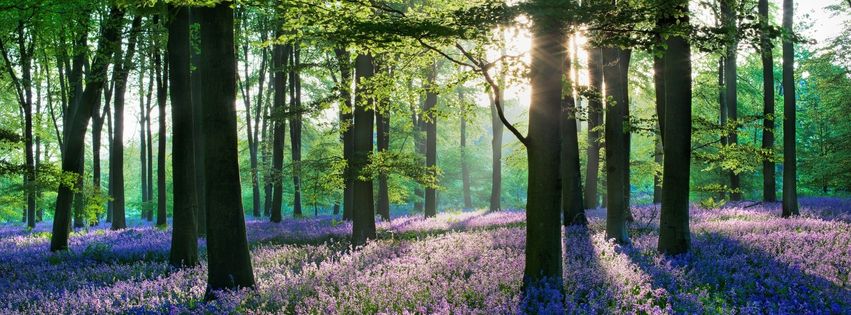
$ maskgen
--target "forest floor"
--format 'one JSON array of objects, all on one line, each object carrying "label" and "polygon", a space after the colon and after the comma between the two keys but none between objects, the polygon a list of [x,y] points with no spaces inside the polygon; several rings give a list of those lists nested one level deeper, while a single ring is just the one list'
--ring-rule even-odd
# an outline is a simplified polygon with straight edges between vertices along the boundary
[{"label": "forest floor", "polygon": [[692,252],[670,258],[656,253],[658,210],[655,206],[633,207],[635,221],[631,225],[631,245],[624,246],[605,241],[603,209],[589,211],[590,226],[564,229],[564,301],[536,300],[532,306],[521,300],[525,234],[523,211],[443,213],[436,218],[402,217],[378,224],[379,240],[353,251],[346,240],[352,226],[329,217],[290,219],[278,224],[249,220],[247,225],[257,289],[220,293],[217,302],[203,303],[207,265],[177,271],[167,266],[170,230],[143,226],[115,232],[101,227],[73,233],[69,252],[49,254],[49,226],[45,222],[30,232],[17,225],[0,225],[0,314],[135,313],[193,313],[404,314],[508,314],[528,307],[573,314],[668,313],[851,314],[851,201],[827,198],[803,198],[801,218],[781,219],[779,204],[734,203],[719,209],[691,209]]}]

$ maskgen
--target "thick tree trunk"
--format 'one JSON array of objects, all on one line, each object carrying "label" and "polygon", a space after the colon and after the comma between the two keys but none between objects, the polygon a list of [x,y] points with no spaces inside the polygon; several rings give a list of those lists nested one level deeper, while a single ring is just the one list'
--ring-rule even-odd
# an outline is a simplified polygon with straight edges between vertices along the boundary
[{"label": "thick tree trunk", "polygon": [[[654,161],[657,166],[662,166],[664,162],[664,139],[666,96],[664,71],[665,69],[664,56],[656,56],[654,59],[654,76],[655,98],[655,108],[657,119],[657,135],[655,139]],[[662,199],[662,175],[658,172],[654,171],[654,187],[653,204],[661,203]],[[658,23],[661,26],[667,26],[668,22],[665,20]],[[659,41],[663,40],[660,35]]]},{"label": "thick tree trunk", "polygon": [[[737,106],[738,102],[737,95],[737,49],[739,40],[737,33],[737,23],[736,0],[721,0],[721,8],[724,27],[728,33],[724,72],[725,86],[725,102],[727,106],[727,111],[728,119],[737,126],[735,130],[728,135],[728,144],[734,146],[738,144],[738,127]],[[730,179],[731,199],[735,201],[742,200],[741,184],[740,175],[734,171],[730,171]]]},{"label": "thick tree trunk", "polygon": [[[104,85],[107,65],[120,39],[124,12],[116,7],[111,7],[108,18],[104,21],[102,35],[98,42],[98,49],[89,72],[90,76],[87,81],[85,89],[74,101],[72,106],[69,110],[70,117],[65,120],[70,123],[65,125],[64,146],[62,161],[62,171],[81,174],[83,169],[82,157],[84,156],[84,137],[94,104],[99,98]],[[60,185],[57,198],[50,250],[55,251],[68,249],[69,226],[71,215],[71,207],[73,195],[72,189],[67,185]]]},{"label": "thick tree trunk", "polygon": [[169,71],[170,91],[173,125],[172,152],[173,182],[173,225],[169,264],[175,267],[193,266],[198,264],[198,248],[196,218],[197,198],[194,179],[195,175],[193,135],[193,123],[191,89],[190,78],[191,74],[189,8],[170,5],[169,10],[167,56],[169,63]]},{"label": "thick tree trunk", "polygon": [[205,299],[215,299],[215,290],[254,287],[254,278],[246,235],[243,209],[241,199],[241,186],[239,176],[236,115],[236,61],[234,45],[233,11],[228,3],[221,3],[211,8],[202,8],[198,10],[201,27],[201,48],[202,54],[200,71],[203,77],[217,79],[205,81],[202,100],[204,110],[202,128],[206,136],[204,141],[205,157],[207,200],[207,228],[208,284]]},{"label": "thick tree trunk", "polygon": [[117,63],[114,70],[114,86],[113,90],[114,96],[113,106],[114,114],[114,128],[110,156],[110,187],[112,199],[112,215],[111,228],[114,230],[126,228],[125,198],[124,175],[123,169],[124,163],[124,150],[123,141],[124,115],[125,95],[129,71],[133,64],[133,58],[142,20],[141,16],[136,16],[131,25],[130,36],[127,51],[121,62]]},{"label": "thick tree trunk", "polygon": [[559,66],[564,63],[566,50],[566,37],[562,30],[562,25],[551,16],[532,16],[535,25],[532,31],[532,48],[530,81],[533,92],[529,112],[529,122],[528,137],[523,141],[526,145],[528,157],[528,194],[526,210],[527,223],[524,279],[524,289],[536,286],[538,282],[545,281],[560,288],[562,284],[561,199],[560,159],[561,143],[560,131],[562,107],[562,87],[563,69]]},{"label": "thick tree trunk", "polygon": [[[437,152],[436,148],[437,142],[437,115],[432,112],[437,102],[437,95],[435,83],[437,70],[433,64],[427,75],[426,82],[426,98],[423,109],[425,117],[424,123],[426,136],[425,143],[426,166],[430,168],[435,167],[437,162]],[[425,217],[434,217],[437,213],[437,192],[435,188],[431,187],[425,187],[425,206],[424,211]]]},{"label": "thick tree trunk", "polygon": [[[758,6],[761,29],[760,40],[761,59],[763,68],[763,119],[762,149],[769,153],[773,156],[775,137],[774,139],[775,124],[774,120],[775,114],[774,69],[772,46],[768,32],[769,27],[768,0],[759,0]],[[763,201],[768,202],[774,202],[777,200],[776,191],[776,180],[775,163],[772,158],[765,158],[763,162]]]},{"label": "thick tree trunk", "polygon": [[282,216],[283,181],[282,174],[284,155],[284,148],[286,121],[283,116],[285,109],[285,98],[287,78],[286,65],[286,56],[289,54],[290,46],[276,45],[273,50],[274,94],[272,116],[274,122],[273,131],[272,170],[273,187],[271,213],[270,220],[273,222],[281,222]]},{"label": "thick tree trunk", "polygon": [[593,94],[588,101],[588,144],[584,200],[586,209],[595,209],[599,206],[598,184],[600,161],[600,133],[599,128],[602,124],[603,112],[602,98],[603,88],[603,58],[602,49],[597,47],[591,47],[588,53],[589,84]]},{"label": "thick tree trunk", "polygon": [[[563,93],[561,103],[562,108],[560,116],[561,120],[560,128],[561,142],[560,170],[562,183],[561,198],[561,206],[563,214],[563,222],[564,226],[579,224],[586,224],[587,220],[585,215],[581,182],[581,168],[579,155],[577,109],[576,102],[572,90],[568,90]],[[563,75],[569,86],[574,85],[570,78],[572,67],[572,60],[569,54],[564,54]]]},{"label": "thick tree trunk", "polygon": [[[663,189],[658,250],[666,254],[680,254],[688,251],[690,246],[689,213],[689,184],[691,145],[691,114],[692,90],[690,45],[687,38],[679,35],[666,40],[667,49],[662,67],[664,68],[665,114],[664,122],[665,130]],[[688,24],[688,2],[684,0],[675,2],[671,15],[679,19],[678,24]]]},{"label": "thick tree trunk", "polygon": [[373,183],[371,179],[363,180],[359,177],[368,163],[368,159],[373,149],[374,112],[371,108],[374,101],[370,91],[364,86],[365,81],[370,80],[374,74],[374,61],[372,56],[362,54],[357,56],[356,63],[355,81],[357,85],[354,115],[353,134],[354,138],[352,172],[355,177],[353,188],[353,227],[352,242],[353,246],[360,246],[365,244],[367,240],[375,238],[375,218],[373,196]]},{"label": "thick tree trunk", "polygon": [[628,184],[628,177],[626,167],[628,159],[628,153],[625,149],[627,145],[627,131],[623,129],[627,118],[626,114],[628,105],[625,100],[623,87],[626,83],[621,81],[626,77],[622,72],[627,68],[623,65],[627,61],[621,50],[616,48],[604,48],[604,77],[606,88],[606,98],[613,101],[606,104],[605,142],[606,146],[607,215],[606,226],[607,237],[612,238],[619,243],[628,243],[629,239],[626,225],[629,207],[627,190]]},{"label": "thick tree trunk", "polygon": [[302,212],[301,189],[301,168],[302,122],[301,91],[300,60],[300,44],[297,40],[293,45],[290,57],[290,96],[291,104],[290,109],[291,115],[290,117],[291,143],[293,170],[293,215],[300,218],[303,214]]},{"label": "thick tree trunk", "polygon": [[[204,164],[204,140],[205,136],[202,129],[203,113],[202,95],[203,83],[201,72],[199,71],[201,59],[200,50],[191,48],[190,53],[191,68],[190,83],[192,104],[193,124],[193,139],[195,171],[195,185],[197,198],[197,207],[196,220],[198,232],[198,236],[206,236],[206,184],[206,176]],[[196,9],[190,9],[189,14],[190,29],[197,26],[200,30],[199,15]],[[196,35],[194,37],[190,31],[190,39],[191,47],[200,47],[200,38]]]},{"label": "thick tree trunk", "polygon": [[[795,216],[799,215],[799,208],[797,194],[797,187],[796,130],[796,92],[794,72],[794,44],[791,38],[784,37],[782,49],[783,51],[783,74],[784,116],[783,128],[784,154],[782,216],[787,217]],[[793,30],[793,13],[794,7],[793,0],[783,0],[783,27],[788,34],[792,34]]]}]

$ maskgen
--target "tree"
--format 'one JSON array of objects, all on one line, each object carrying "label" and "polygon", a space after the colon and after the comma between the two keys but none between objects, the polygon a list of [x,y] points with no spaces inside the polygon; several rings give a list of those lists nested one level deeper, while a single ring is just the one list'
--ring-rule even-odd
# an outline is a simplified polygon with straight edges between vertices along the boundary
[{"label": "tree", "polygon": [[[426,135],[425,144],[426,167],[435,167],[437,162],[437,115],[433,112],[437,102],[437,87],[435,82],[437,73],[437,64],[431,66],[426,75],[425,85],[426,97],[423,107],[424,124]],[[425,206],[424,211],[425,217],[432,217],[436,216],[437,211],[437,190],[433,187],[425,187]]]},{"label": "tree", "polygon": [[[286,71],[286,57],[291,49],[289,45],[276,45],[273,49],[273,57],[272,64],[274,76],[273,81],[274,96],[273,103],[273,113],[272,117],[274,118],[273,135],[272,164],[273,192],[270,221],[274,222],[281,222],[282,218],[282,213],[283,183],[282,174],[284,155],[284,145],[286,125],[286,121],[282,116],[285,109]],[[282,35],[279,30],[275,35]]]},{"label": "tree", "polygon": [[[760,48],[763,71],[763,117],[762,149],[768,152],[773,152],[774,148],[774,133],[775,125],[774,121],[775,111],[774,70],[772,47],[769,34],[769,27],[768,0],[759,0],[758,6],[760,29]],[[768,202],[773,202],[777,201],[776,192],[775,164],[773,158],[766,158],[763,162],[763,201]]]},{"label": "tree", "polygon": [[[121,31],[124,15],[124,11],[116,7],[111,7],[108,16],[103,23],[102,34],[98,42],[98,48],[91,66],[84,90],[79,96],[74,99],[68,111],[67,125],[64,126],[64,144],[62,160],[62,171],[80,176],[83,170],[83,154],[85,133],[91,116],[90,114],[94,105],[98,100],[105,82],[106,70],[110,57],[114,55],[115,50],[121,37]],[[59,187],[56,204],[50,250],[55,251],[66,250],[68,247],[69,225],[71,221],[71,209],[73,194],[72,188],[66,183],[61,183]]]},{"label": "tree", "polygon": [[[386,153],[389,151],[390,139],[390,116],[389,105],[386,98],[381,99],[383,103],[380,109],[375,112],[377,144],[377,151],[381,153]],[[385,221],[390,221],[390,206],[388,180],[387,172],[383,172],[378,175],[378,198],[376,207],[378,215]],[[377,72],[392,75],[392,71],[383,66],[377,67]]]},{"label": "tree", "polygon": [[343,143],[343,156],[347,163],[344,173],[343,220],[351,220],[353,212],[353,189],[354,179],[351,166],[353,151],[353,113],[354,109],[350,90],[352,77],[350,54],[345,48],[336,48],[335,53],[337,59],[340,76],[339,88],[343,106],[341,106],[340,113],[341,142]]},{"label": "tree", "polygon": [[[198,35],[194,36],[190,31],[190,38],[191,46],[190,58],[192,71],[190,77],[191,99],[192,99],[194,156],[195,169],[196,173],[195,178],[195,182],[198,206],[196,215],[198,234],[200,236],[206,236],[206,189],[205,185],[206,179],[204,163],[204,140],[205,136],[201,127],[201,123],[203,119],[203,109],[202,98],[203,82],[200,70],[199,72],[201,59],[200,52],[200,39]],[[189,15],[189,22],[191,26],[200,28],[199,19],[199,14],[194,10],[190,10]]]},{"label": "tree", "polygon": [[[722,16],[722,22],[726,32],[726,54],[724,58],[725,99],[728,119],[737,127],[728,136],[728,145],[734,146],[738,146],[738,116],[737,112],[738,104],[738,89],[737,82],[738,78],[737,69],[737,57],[739,40],[737,22],[737,0],[720,0]],[[732,192],[731,199],[735,201],[742,201],[741,180],[737,170],[730,171],[730,188]]]},{"label": "tree", "polygon": [[629,157],[627,140],[629,131],[625,129],[628,122],[628,109],[626,73],[628,72],[630,53],[619,48],[605,47],[603,51],[603,72],[607,100],[606,105],[605,128],[607,200],[607,210],[606,229],[607,237],[613,239],[620,244],[629,242],[627,223],[629,211],[629,174],[627,168]]},{"label": "tree", "polygon": [[[489,207],[489,211],[497,211],[501,210],[502,182],[502,149],[504,127],[500,119],[496,106],[497,102],[501,102],[504,98],[501,88],[499,94],[490,97],[490,102],[492,138],[492,172],[491,191]],[[504,81],[504,75],[500,75],[498,86],[501,86]]]},{"label": "tree", "polygon": [[296,217],[302,217],[302,204],[301,197],[302,193],[301,180],[301,169],[302,115],[303,109],[301,103],[301,80],[300,67],[301,63],[300,58],[301,45],[299,41],[294,42],[290,51],[290,107],[290,128],[293,169],[293,215]]},{"label": "tree", "polygon": [[113,89],[114,97],[113,107],[114,113],[114,126],[110,156],[110,188],[112,199],[112,215],[111,228],[114,230],[126,228],[125,197],[124,176],[124,140],[123,136],[125,95],[129,71],[133,64],[133,59],[135,52],[137,40],[139,36],[142,18],[139,14],[132,20],[127,50],[122,59],[117,53],[113,73],[113,81],[114,85]]},{"label": "tree", "polygon": [[173,182],[173,216],[172,239],[169,261],[169,265],[177,267],[198,265],[197,225],[196,227],[197,198],[194,179],[195,175],[193,133],[193,121],[190,77],[191,73],[189,8],[170,5],[168,9],[170,18],[168,22],[168,38],[167,49],[169,65],[169,80],[173,125],[172,152]]},{"label": "tree", "polygon": [[470,188],[471,183],[469,167],[467,161],[467,131],[466,133],[467,125],[467,109],[465,104],[464,93],[459,90],[459,101],[462,104],[460,122],[460,143],[461,163],[462,191],[464,202],[464,208],[469,209],[473,208],[471,193]]},{"label": "tree", "polygon": [[[561,102],[562,109],[561,116],[562,121],[560,129],[561,139],[561,154],[560,158],[562,183],[561,206],[563,213],[563,222],[564,226],[588,223],[585,215],[581,182],[581,169],[580,165],[577,123],[577,108],[572,89],[564,89]],[[570,79],[572,61],[569,54],[564,54],[563,74],[568,87],[574,86]]]},{"label": "tree", "polygon": [[[692,108],[691,49],[686,33],[680,32],[666,38],[665,43],[664,61],[660,66],[664,68],[663,76],[664,84],[664,153],[663,188],[659,234],[658,251],[667,254],[680,254],[688,251],[690,246],[689,215],[689,183],[691,148],[691,133],[692,127],[691,118]],[[672,3],[667,15],[663,19],[677,21],[672,24],[684,29],[688,29],[688,1],[680,0]]]},{"label": "tree", "polygon": [[[168,87],[167,79],[169,71],[168,62],[162,62],[163,57],[158,46],[154,54],[154,59],[155,75],[157,90],[157,104],[159,120],[158,127],[157,172],[157,201],[156,226],[163,226],[167,225],[166,192],[166,140],[167,136],[166,126],[167,122],[166,111],[166,101],[168,97],[167,91]],[[155,24],[159,22],[157,14],[154,19]]]},{"label": "tree", "polygon": [[352,242],[353,246],[360,246],[365,244],[368,239],[374,239],[376,235],[372,180],[363,171],[368,163],[373,147],[374,114],[372,109],[374,100],[370,93],[370,80],[374,74],[374,59],[371,55],[360,54],[356,57],[355,70],[356,97],[354,107],[352,172],[354,177],[353,194],[353,223]]},{"label": "tree", "polygon": [[783,78],[784,114],[783,130],[784,146],[784,154],[782,216],[787,217],[795,216],[799,215],[797,195],[797,168],[796,145],[796,91],[794,73],[794,45],[792,36],[793,32],[793,28],[794,0],[783,0],[783,27],[786,34],[783,39],[783,57],[782,74]]},{"label": "tree", "polygon": [[233,11],[228,3],[220,3],[213,7],[198,9],[201,28],[201,54],[200,71],[203,78],[217,78],[213,80],[205,80],[202,97],[203,113],[202,129],[205,135],[204,150],[206,181],[207,229],[208,281],[206,299],[215,299],[214,290],[253,287],[254,279],[246,235],[239,177],[236,116],[236,60],[234,45]]},{"label": "tree", "polygon": [[602,48],[591,46],[588,52],[588,69],[589,83],[591,91],[588,103],[588,143],[584,201],[585,201],[585,208],[592,209],[597,208],[599,199],[597,191],[600,161],[600,133],[599,129],[602,124],[603,116],[602,96],[603,88],[603,61]]},{"label": "tree", "polygon": [[559,133],[562,117],[562,86],[563,70],[560,66],[565,60],[566,40],[561,19],[548,11],[547,1],[535,1],[531,17],[533,22],[530,73],[530,80],[533,93],[529,113],[529,127],[527,137],[520,140],[526,145],[528,158],[527,227],[524,276],[524,287],[528,288],[542,282],[547,282],[558,287],[562,287],[562,257],[561,234],[561,180],[559,174],[560,164],[561,138]]}]

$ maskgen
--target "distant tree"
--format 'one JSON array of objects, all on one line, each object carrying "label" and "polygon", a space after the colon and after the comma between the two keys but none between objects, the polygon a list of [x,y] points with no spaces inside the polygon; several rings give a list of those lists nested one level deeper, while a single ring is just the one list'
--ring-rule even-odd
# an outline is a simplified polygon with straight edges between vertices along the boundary
[{"label": "distant tree", "polygon": [[[437,116],[434,112],[434,107],[436,106],[438,97],[436,84],[437,64],[431,66],[426,75],[425,85],[426,95],[423,108],[425,132],[426,134],[425,145],[426,167],[435,167],[437,163]],[[425,207],[424,211],[425,217],[432,217],[436,216],[437,210],[437,192],[435,187],[425,187]]]},{"label": "distant tree", "polygon": [[[768,0],[759,0],[758,6],[760,29],[760,50],[763,69],[763,120],[762,149],[768,152],[773,152],[775,139],[774,138],[775,122],[774,124],[775,110],[774,69],[772,48],[769,32],[770,27],[768,7]],[[774,202],[777,200],[776,193],[776,183],[775,164],[773,158],[766,158],[763,162],[763,201],[768,202]]]},{"label": "distant tree", "polygon": [[[728,134],[728,145],[734,146],[738,145],[738,89],[737,80],[738,82],[737,62],[739,37],[738,32],[738,16],[737,12],[738,0],[720,0],[722,18],[722,22],[726,35],[725,40],[724,73],[725,101],[728,119],[737,126],[732,132]],[[741,180],[737,170],[730,171],[730,181],[731,199],[735,201],[742,201]]]}]

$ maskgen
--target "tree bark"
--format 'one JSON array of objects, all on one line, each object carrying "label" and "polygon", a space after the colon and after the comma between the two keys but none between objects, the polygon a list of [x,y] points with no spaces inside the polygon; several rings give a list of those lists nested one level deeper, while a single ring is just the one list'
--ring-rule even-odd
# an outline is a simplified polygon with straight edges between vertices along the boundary
[{"label": "tree bark", "polygon": [[167,90],[168,86],[167,79],[169,70],[168,67],[168,61],[162,62],[162,55],[158,47],[155,53],[154,64],[156,68],[157,94],[157,103],[159,119],[157,165],[157,201],[156,226],[163,226],[167,225],[166,192],[166,181],[165,177],[166,171],[166,162],[165,164],[166,152],[167,134],[166,127],[167,122],[166,111],[166,101],[168,97]]},{"label": "tree bark", "polygon": [[[66,121],[70,124],[65,125],[64,145],[62,161],[62,171],[81,174],[83,169],[84,143],[85,133],[91,116],[90,114],[94,104],[100,96],[104,84],[107,65],[121,37],[121,27],[125,12],[115,7],[111,7],[109,15],[103,24],[102,35],[98,41],[98,48],[89,72],[90,76],[83,91],[74,101],[69,111],[69,116]],[[72,188],[64,184],[59,186],[57,198],[50,250],[53,251],[66,250],[68,247],[69,227],[73,194]]]},{"label": "tree bark", "polygon": [[[794,74],[794,44],[792,38],[784,37],[782,49],[783,51],[783,65],[782,65],[784,105],[784,119],[783,126],[784,154],[782,216],[787,217],[795,216],[799,215],[799,208],[797,194],[797,189],[796,128],[796,86]],[[787,34],[793,34],[793,20],[794,0],[783,0],[783,27]]]},{"label": "tree bark", "polygon": [[[665,70],[664,56],[654,56],[654,76],[655,98],[655,108],[657,119],[657,129],[658,133],[655,139],[654,161],[658,166],[662,166],[664,162],[664,143],[666,96],[664,71]],[[662,200],[662,175],[654,170],[654,191],[653,200],[654,204],[659,204]],[[662,17],[658,23],[659,28],[669,26],[668,18]],[[660,35],[658,38],[660,42],[664,40]]]},{"label": "tree bark", "polygon": [[[282,216],[283,180],[282,175],[284,155],[284,146],[286,125],[286,121],[283,116],[285,109],[285,98],[287,78],[286,65],[286,56],[289,55],[290,46],[276,45],[273,49],[274,94],[273,105],[272,118],[274,122],[273,133],[272,171],[273,185],[273,194],[270,220],[277,223],[282,221]],[[275,35],[282,35],[278,31]]]},{"label": "tree bark", "polygon": [[[728,33],[724,72],[725,84],[725,102],[727,106],[727,111],[728,119],[736,125],[736,129],[728,135],[728,145],[736,146],[738,143],[738,136],[737,105],[738,101],[737,96],[737,49],[739,40],[737,33],[737,23],[736,0],[721,0],[721,8],[724,27]],[[742,200],[741,184],[740,175],[735,171],[730,171],[731,198],[734,202]]]},{"label": "tree bark", "polygon": [[628,104],[625,104],[623,74],[625,68],[623,64],[627,61],[621,50],[617,48],[603,48],[605,89],[607,98],[605,131],[607,194],[607,214],[606,227],[607,237],[613,239],[620,244],[630,242],[626,225],[629,205],[627,199],[628,177],[626,167],[628,160],[628,153],[625,149],[627,145],[627,132],[624,128],[627,121],[626,115]]},{"label": "tree bark", "polygon": [[602,48],[596,47],[591,47],[588,53],[588,66],[589,84],[592,91],[592,95],[588,101],[588,144],[584,200],[586,209],[596,209],[599,205],[598,184],[600,161],[600,133],[599,128],[602,124],[603,114],[602,96],[603,92],[603,59]]},{"label": "tree bark", "polygon": [[129,71],[133,64],[133,57],[135,53],[136,44],[140,31],[142,16],[137,16],[132,20],[127,51],[121,61],[117,63],[113,71],[114,92],[113,111],[114,126],[110,156],[110,187],[112,199],[112,214],[111,229],[115,230],[126,228],[124,173],[123,171],[124,161],[124,144],[123,136],[125,95]]},{"label": "tree bark", "polygon": [[774,202],[777,200],[776,191],[776,180],[775,163],[773,159],[775,122],[774,123],[775,111],[774,70],[772,46],[768,33],[769,25],[768,0],[759,0],[758,6],[760,27],[761,25],[760,42],[761,58],[763,69],[763,117],[762,149],[767,152],[773,157],[763,159],[763,201],[768,202]]},{"label": "tree bark", "polygon": [[234,45],[233,11],[228,3],[220,3],[214,7],[198,9],[201,31],[201,59],[200,70],[203,77],[217,79],[205,81],[202,97],[203,117],[202,128],[206,136],[204,140],[207,195],[207,226],[208,284],[205,299],[215,299],[214,291],[222,289],[251,288],[255,283],[247,241],[241,195],[238,159],[236,113],[235,103],[236,97],[236,60]]},{"label": "tree bark", "polygon": [[[437,95],[435,82],[437,70],[436,65],[432,65],[427,75],[425,89],[426,87],[426,98],[423,109],[425,118],[424,123],[426,136],[425,143],[426,167],[432,168],[436,166],[437,158],[437,152],[436,148],[437,142],[437,116],[432,112],[437,102]],[[425,187],[425,205],[424,213],[426,218],[436,216],[437,210],[437,192],[435,188],[429,187]]]},{"label": "tree bark", "polygon": [[290,98],[291,102],[290,111],[290,128],[293,171],[293,216],[298,217],[303,216],[302,210],[301,191],[301,168],[302,122],[301,91],[300,60],[300,42],[296,41],[293,45],[290,57]]},{"label": "tree bark", "polygon": [[173,219],[172,236],[169,262],[170,266],[179,267],[194,266],[198,264],[198,248],[196,218],[197,198],[194,179],[195,175],[193,135],[193,119],[190,77],[191,73],[189,8],[169,5],[168,38],[167,48],[169,67],[170,94],[173,124],[172,153],[173,181]]},{"label": "tree bark", "polygon": [[373,149],[374,114],[372,109],[374,100],[370,90],[364,86],[365,81],[370,80],[374,74],[374,58],[370,55],[359,54],[356,59],[355,81],[357,85],[354,115],[353,134],[353,155],[352,172],[355,177],[353,188],[353,227],[352,242],[353,246],[360,246],[365,244],[368,239],[374,239],[376,234],[375,227],[375,219],[373,195],[373,184],[371,179],[364,180],[361,175],[369,175],[363,173]]},{"label": "tree bark", "polygon": [[[201,53],[200,49],[190,49],[190,56],[191,65],[190,86],[192,102],[193,126],[193,139],[195,171],[195,183],[197,199],[197,211],[196,216],[198,236],[206,236],[206,208],[206,176],[204,162],[204,140],[205,136],[202,129],[203,113],[202,95],[203,85],[203,79],[200,71]],[[199,15],[196,9],[190,8],[189,17],[190,29],[197,26],[200,31]],[[190,47],[200,47],[200,39],[198,35],[194,36],[190,30]]]},{"label": "tree bark", "polygon": [[[376,118],[377,151],[383,153],[389,151],[390,137],[390,127],[389,106],[386,102],[386,100],[382,100],[383,104],[381,109],[375,112]],[[388,178],[387,174],[382,172],[382,173],[378,175],[378,189],[377,212],[383,221],[390,221],[390,206],[389,195]],[[383,71],[388,71],[383,67],[375,67]]]},{"label": "tree bark", "polygon": [[[502,172],[502,153],[504,126],[500,120],[499,115],[495,106],[495,99],[493,99],[490,107],[491,111],[492,145],[492,182],[489,207],[489,211],[497,211],[501,210]],[[501,88],[499,95],[495,95],[494,98],[503,99],[502,90]],[[505,80],[500,80],[501,84]]]},{"label": "tree bark", "polygon": [[343,210],[343,220],[352,220],[353,208],[353,192],[354,178],[352,172],[353,152],[353,116],[354,108],[352,103],[350,87],[351,87],[352,74],[350,57],[350,53],[344,49],[338,48],[335,52],[341,77],[340,82],[340,95],[346,108],[341,107],[340,114],[341,136],[341,140],[343,144],[343,156],[347,163],[344,173]]},{"label": "tree bark", "polygon": [[[467,109],[463,107],[460,120],[460,142],[461,164],[462,192],[464,204],[464,209],[472,209],[473,207],[470,187],[471,183],[469,166],[467,162],[467,137],[466,133],[467,125]],[[463,93],[459,91],[459,98],[462,103],[465,101]]]},{"label": "tree bark", "polygon": [[[576,114],[578,110],[572,89],[567,89],[563,92],[561,103],[560,126],[561,144],[560,169],[562,182],[561,199],[561,207],[563,214],[563,222],[564,226],[587,223],[584,209],[583,194],[581,184],[581,170],[579,152],[577,119]],[[568,86],[574,86],[570,76],[572,69],[572,60],[569,54],[564,54],[563,69],[563,77]]]},{"label": "tree bark", "polygon": [[[665,130],[663,186],[658,249],[663,254],[680,254],[688,251],[690,246],[689,213],[689,184],[691,145],[692,86],[690,45],[686,36],[678,35],[666,39],[667,49],[664,59],[664,77],[665,115],[664,122]],[[688,25],[688,1],[680,0],[673,4],[671,16],[679,19],[678,24]]]},{"label": "tree bark", "polygon": [[561,103],[563,70],[561,66],[566,58],[566,37],[563,32],[561,22],[549,15],[536,16],[532,15],[532,19],[535,24],[532,31],[530,82],[533,91],[529,113],[529,123],[528,136],[523,143],[527,145],[528,167],[527,228],[524,275],[524,290],[545,281],[560,288],[562,283],[561,200],[560,155],[561,145],[560,131],[562,107]]}]

